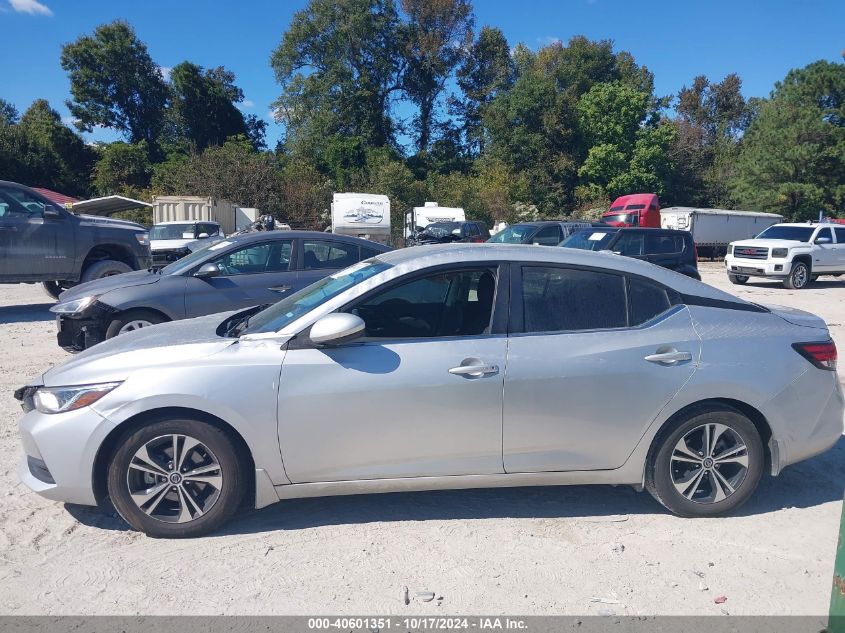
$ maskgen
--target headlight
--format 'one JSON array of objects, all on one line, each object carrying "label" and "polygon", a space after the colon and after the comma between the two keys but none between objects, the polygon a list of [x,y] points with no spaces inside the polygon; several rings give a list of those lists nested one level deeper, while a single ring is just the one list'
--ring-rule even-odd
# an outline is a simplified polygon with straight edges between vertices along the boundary
[{"label": "headlight", "polygon": [[66,314],[71,315],[80,313],[87,309],[92,304],[96,301],[97,297],[92,295],[78,299],[60,303],[55,305],[50,308],[50,311],[57,314]]},{"label": "headlight", "polygon": [[40,412],[48,414],[62,413],[90,406],[122,383],[116,382],[91,385],[49,388],[45,387],[39,387],[34,396],[35,407]]},{"label": "headlight", "polygon": [[788,248],[774,248],[771,252],[772,258],[783,258],[787,257],[788,253]]},{"label": "headlight", "polygon": [[149,246],[150,244],[149,234],[145,232],[146,233],[136,233],[135,236],[140,245],[145,246]]}]

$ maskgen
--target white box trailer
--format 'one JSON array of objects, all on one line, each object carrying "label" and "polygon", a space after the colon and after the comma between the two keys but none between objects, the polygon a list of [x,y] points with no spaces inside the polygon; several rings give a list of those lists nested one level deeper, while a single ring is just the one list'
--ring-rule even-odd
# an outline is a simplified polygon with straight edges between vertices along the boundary
[{"label": "white box trailer", "polygon": [[332,222],[331,229],[333,233],[358,237],[389,245],[391,241],[390,199],[385,195],[358,193],[334,193],[331,208],[331,214]]},{"label": "white box trailer", "polygon": [[236,231],[238,227],[236,218],[238,205],[228,201],[218,200],[212,197],[190,196],[154,196],[152,204],[153,210],[153,220],[155,224],[163,222],[204,220],[216,222],[220,225],[223,232],[227,235]]},{"label": "white box trailer", "polygon": [[737,210],[715,209],[705,209],[686,207],[671,207],[660,210],[662,228],[690,231],[697,248],[701,253],[713,256],[724,254],[729,243],[738,240],[752,238],[768,227],[783,221],[783,216],[777,214]]},{"label": "white box trailer", "polygon": [[446,222],[450,221],[461,222],[467,220],[464,208],[442,207],[436,202],[432,202],[426,201],[423,207],[415,207],[406,214],[404,236],[406,239],[415,233],[423,229],[433,222]]}]

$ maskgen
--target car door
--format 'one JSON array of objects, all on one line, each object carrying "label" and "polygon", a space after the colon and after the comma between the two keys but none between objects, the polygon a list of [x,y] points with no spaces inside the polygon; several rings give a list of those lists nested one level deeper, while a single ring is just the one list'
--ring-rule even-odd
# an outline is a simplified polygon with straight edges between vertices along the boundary
[{"label": "car door", "polygon": [[845,227],[834,227],[834,231],[836,240],[835,250],[837,256],[836,260],[837,272],[845,272]]},{"label": "car door", "polygon": [[653,420],[693,375],[699,358],[700,345],[687,309],[678,303],[678,295],[649,280],[610,271],[547,265],[523,265],[514,277],[509,348],[503,407],[503,456],[506,472],[530,472],[611,469],[621,467]]},{"label": "car door", "polygon": [[187,317],[191,317],[250,307],[263,304],[274,303],[290,292],[295,283],[296,273],[293,269],[294,239],[285,239],[249,243],[226,250],[209,262],[218,266],[220,272],[218,276],[203,278],[188,276],[185,291],[185,308]]},{"label": "car door", "polygon": [[[15,279],[62,279],[73,276],[75,249],[73,224],[67,212],[21,189],[14,187],[0,187],[0,244],[2,248],[2,274]],[[45,209],[49,209],[49,213],[45,217]]]},{"label": "car door", "polygon": [[502,473],[502,390],[507,343],[505,318],[508,285],[495,264],[444,268],[408,275],[370,292],[343,309],[360,315],[367,325],[366,336],[355,343],[326,348],[292,344],[285,357],[279,387],[279,436],[286,474],[293,483],[307,482]]},{"label": "car door", "polygon": [[[838,270],[838,251],[833,238],[833,232],[830,227],[821,227],[817,232],[814,238],[813,253],[813,272],[834,271]],[[822,242],[818,240],[827,240]]]},{"label": "car door", "polygon": [[323,239],[300,239],[301,255],[298,260],[299,262],[294,291],[301,289],[322,278],[356,263],[362,259],[359,244],[339,240]]}]

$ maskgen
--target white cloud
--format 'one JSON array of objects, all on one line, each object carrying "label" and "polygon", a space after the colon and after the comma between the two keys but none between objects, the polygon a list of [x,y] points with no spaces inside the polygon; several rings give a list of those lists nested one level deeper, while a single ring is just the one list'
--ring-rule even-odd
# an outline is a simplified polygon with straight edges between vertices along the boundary
[{"label": "white cloud", "polygon": [[250,109],[254,107],[256,105],[255,104],[252,100],[246,99],[240,104],[242,108],[246,109]]},{"label": "white cloud", "polygon": [[169,83],[172,70],[172,68],[170,67],[163,66],[159,66],[159,70],[164,80],[165,81]]},{"label": "white cloud", "polygon": [[53,12],[46,6],[36,0],[8,0],[13,10],[20,13],[26,13],[32,15],[37,15],[52,16]]}]

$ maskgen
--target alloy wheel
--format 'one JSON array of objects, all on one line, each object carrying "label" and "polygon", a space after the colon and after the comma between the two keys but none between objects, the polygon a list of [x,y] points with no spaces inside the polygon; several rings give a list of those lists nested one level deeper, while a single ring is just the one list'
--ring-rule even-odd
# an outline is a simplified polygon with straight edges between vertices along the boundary
[{"label": "alloy wheel", "polygon": [[689,430],[675,445],[670,458],[670,471],[673,485],[680,495],[693,502],[703,504],[718,503],[733,495],[742,485],[746,477],[749,463],[748,448],[740,435],[731,427],[717,423],[708,423]]},{"label": "alloy wheel", "polygon": [[151,322],[144,320],[133,320],[126,323],[119,329],[118,334],[122,334],[133,331],[153,325]]},{"label": "alloy wheel", "polygon": [[207,513],[217,503],[223,484],[223,474],[220,464],[213,452],[200,441],[187,435],[172,434],[159,436],[147,442],[134,453],[127,470],[126,481],[131,499],[140,510],[153,519],[169,523],[184,523],[195,520]]},{"label": "alloy wheel", "polygon": [[797,288],[801,288],[807,283],[808,279],[808,272],[806,267],[802,265],[798,265],[795,269],[792,274],[792,279],[793,285]]}]

